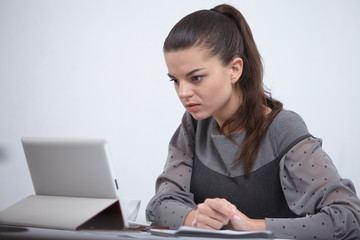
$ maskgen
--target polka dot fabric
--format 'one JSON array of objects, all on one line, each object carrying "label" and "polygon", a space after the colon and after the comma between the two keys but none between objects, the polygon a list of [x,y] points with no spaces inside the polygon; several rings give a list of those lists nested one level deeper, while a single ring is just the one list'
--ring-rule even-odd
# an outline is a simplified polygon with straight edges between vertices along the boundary
[{"label": "polka dot fabric", "polygon": [[[359,200],[350,181],[340,177],[336,169],[328,155],[322,150],[322,140],[311,137],[302,141],[296,145],[284,156],[280,162],[280,178],[284,194],[290,209],[301,217],[293,219],[266,219],[268,229],[276,232],[277,237],[287,237],[298,239],[348,239],[346,233],[353,231],[354,236],[360,237],[359,222]],[[351,229],[357,229],[355,232]]]}]

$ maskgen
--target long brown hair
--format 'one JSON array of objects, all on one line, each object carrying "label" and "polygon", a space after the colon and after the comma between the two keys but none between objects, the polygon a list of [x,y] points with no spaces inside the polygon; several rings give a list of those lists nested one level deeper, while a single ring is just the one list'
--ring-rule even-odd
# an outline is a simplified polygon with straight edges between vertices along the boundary
[{"label": "long brown hair", "polygon": [[[177,23],[170,32],[164,43],[163,50],[166,52],[184,50],[194,46],[204,47],[209,50],[210,56],[218,56],[224,65],[229,64],[234,58],[239,57],[243,60],[243,71],[241,76],[236,85],[242,93],[242,104],[233,116],[228,119],[220,128],[220,132],[233,140],[232,135],[242,130],[245,130],[245,139],[239,147],[241,150],[240,155],[233,163],[243,160],[244,164],[245,175],[248,175],[254,162],[256,159],[262,138],[270,124],[283,107],[282,103],[272,98],[270,93],[264,89],[263,82],[263,67],[261,58],[252,35],[251,30],[242,14],[236,9],[230,5],[222,4],[210,10],[203,10],[197,11],[186,16]],[[265,114],[267,107],[272,111],[266,116]]]}]

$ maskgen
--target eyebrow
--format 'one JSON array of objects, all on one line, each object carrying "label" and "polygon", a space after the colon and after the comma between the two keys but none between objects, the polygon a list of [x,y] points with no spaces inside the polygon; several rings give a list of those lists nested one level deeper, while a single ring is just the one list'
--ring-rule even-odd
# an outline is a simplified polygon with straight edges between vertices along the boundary
[{"label": "eyebrow", "polygon": [[[185,75],[187,77],[194,74],[195,73],[204,69],[206,68],[198,68],[196,69],[195,69],[189,72]],[[176,77],[172,76],[169,72],[168,75],[170,78],[174,78]]]}]

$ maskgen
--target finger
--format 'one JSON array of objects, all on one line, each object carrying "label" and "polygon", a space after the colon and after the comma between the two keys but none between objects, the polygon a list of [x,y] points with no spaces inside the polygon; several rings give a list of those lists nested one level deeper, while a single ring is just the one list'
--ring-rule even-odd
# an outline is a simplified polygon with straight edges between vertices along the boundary
[{"label": "finger", "polygon": [[228,223],[229,219],[230,218],[226,216],[220,212],[210,207],[206,204],[202,204],[198,209],[197,211],[197,215],[205,216],[212,219],[216,220],[222,223],[223,225]]},{"label": "finger", "polygon": [[191,225],[193,228],[197,228],[197,224],[198,224],[197,218],[193,218],[195,219],[193,220]]},{"label": "finger", "polygon": [[216,198],[214,199],[206,199],[204,203],[205,204],[210,208],[224,216],[225,216],[226,219],[230,219],[234,214],[233,209],[236,209],[236,207],[225,199]]},{"label": "finger", "polygon": [[230,205],[231,209],[235,212],[238,211],[236,206],[232,204]]},{"label": "finger", "polygon": [[197,228],[203,229],[214,230],[219,230],[219,229],[211,227],[211,226],[201,223],[198,223]]},{"label": "finger", "polygon": [[203,215],[201,215],[197,221],[196,227],[199,228],[209,229],[218,230],[222,228],[223,227],[223,223],[215,219],[210,218]]},{"label": "finger", "polygon": [[229,221],[233,229],[238,230],[249,230],[248,224],[250,220],[246,215],[241,212],[237,210],[234,210],[234,214],[230,221]]}]

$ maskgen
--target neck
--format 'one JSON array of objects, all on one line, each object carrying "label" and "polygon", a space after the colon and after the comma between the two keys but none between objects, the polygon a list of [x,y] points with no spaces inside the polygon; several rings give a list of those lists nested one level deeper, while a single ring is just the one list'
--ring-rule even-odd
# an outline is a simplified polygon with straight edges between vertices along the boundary
[{"label": "neck", "polygon": [[242,94],[240,91],[232,90],[234,91],[231,97],[228,102],[226,107],[224,107],[216,114],[214,114],[214,117],[219,127],[222,131],[225,131],[231,133],[231,127],[228,125],[224,127],[227,129],[222,129],[223,126],[225,122],[235,115],[238,110],[242,104]]}]

